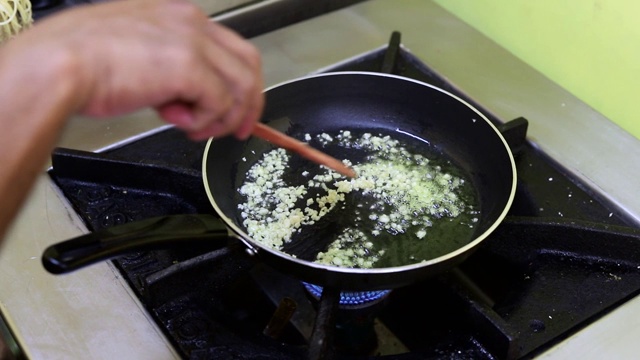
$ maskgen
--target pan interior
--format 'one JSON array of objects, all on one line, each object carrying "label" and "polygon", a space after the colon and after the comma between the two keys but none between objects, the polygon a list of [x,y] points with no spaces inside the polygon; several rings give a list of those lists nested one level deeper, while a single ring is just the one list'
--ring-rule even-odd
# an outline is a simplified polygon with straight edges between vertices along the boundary
[{"label": "pan interior", "polygon": [[[423,139],[403,133],[396,129],[342,128],[340,132],[322,132],[334,139],[346,131],[356,140],[367,134],[379,139],[387,136],[400,142],[401,146],[414,155],[420,155],[429,160],[428,164],[420,165],[421,169],[416,170],[436,176],[435,172],[464,180],[457,192],[465,209],[455,216],[429,216],[429,226],[425,227],[420,213],[428,206],[439,207],[438,203],[413,204],[414,214],[405,215],[404,220],[393,223],[404,223],[401,228],[380,229],[382,225],[380,218],[397,213],[397,204],[381,201],[370,193],[355,191],[347,193],[344,200],[314,223],[301,226],[281,250],[302,260],[314,261],[319,252],[326,253],[329,247],[333,250],[323,259],[328,266],[344,259],[367,261],[363,267],[387,268],[406,265],[443,256],[469,243],[474,237],[478,221],[478,196],[468,173]],[[310,145],[340,159],[348,159],[355,164],[360,164],[377,152],[357,147],[346,147],[335,142],[328,142],[320,134],[294,133],[289,134],[295,137],[308,140]],[[286,188],[307,184],[314,176],[329,173],[324,169],[294,154],[289,154],[289,161],[282,177]],[[308,193],[298,199],[294,208],[306,209],[316,207],[307,203],[308,199],[317,199],[327,194],[326,189],[306,186]],[[255,143],[248,145],[243,154],[244,162],[251,167],[259,160],[258,155],[272,149]],[[256,240],[256,235],[248,231],[239,210],[235,213],[234,222]],[[406,199],[419,192],[420,183],[410,184],[401,182],[397,186],[408,186],[409,190]],[[234,195],[234,203],[245,204],[248,199],[238,191]],[[239,175],[248,172],[243,163],[238,170]],[[336,181],[347,180],[341,177],[326,183],[331,187]],[[237,189],[241,187],[244,179],[236,178]],[[264,217],[270,217],[275,210],[272,206]],[[360,255],[343,255],[357,251]],[[381,216],[379,204],[384,204]],[[336,242],[339,238],[343,240],[339,246]],[[402,173],[398,173],[398,178],[402,178]]]},{"label": "pan interior", "polygon": [[[388,135],[395,139],[400,139],[414,151],[450,167],[449,171],[467,180],[472,189],[467,200],[479,213],[477,221],[463,220],[465,226],[460,226],[457,218],[429,230],[429,236],[420,240],[408,233],[395,235],[387,239],[386,258],[378,261],[375,266],[394,267],[407,264],[407,257],[411,256],[418,261],[442,257],[473,241],[494,227],[497,220],[502,217],[513,193],[514,175],[511,156],[504,142],[493,127],[474,109],[438,89],[400,79],[358,74],[349,74],[305,79],[267,90],[267,105],[262,121],[303,141],[306,134],[316,135],[322,133],[336,134],[342,130],[348,130],[355,134],[370,133]],[[207,183],[215,207],[231,227],[256,246],[266,247],[248,237],[238,205],[245,200],[237,191],[245,181],[248,170],[273,146],[257,138],[241,142],[230,137],[212,141],[205,160]],[[296,236],[287,249],[302,259],[310,260],[327,245],[340,229],[353,224],[353,206],[362,203],[362,199],[355,198],[348,201],[351,205],[329,214],[323,223],[317,224]],[[312,174],[315,165],[294,156],[288,168],[287,182],[301,182],[300,175],[305,169]],[[355,163],[365,155],[360,152],[347,153],[343,147],[329,145],[325,147],[311,144],[340,159],[348,158]],[[295,247],[305,239],[306,245]]]}]

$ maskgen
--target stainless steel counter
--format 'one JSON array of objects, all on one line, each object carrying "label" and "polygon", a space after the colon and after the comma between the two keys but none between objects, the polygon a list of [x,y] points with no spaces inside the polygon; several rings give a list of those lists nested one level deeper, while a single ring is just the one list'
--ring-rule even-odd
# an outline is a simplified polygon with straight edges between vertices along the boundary
[{"label": "stainless steel counter", "polygon": [[[372,0],[252,39],[262,52],[266,82],[270,85],[306,74],[385,44],[393,30],[402,31],[404,46],[504,121],[524,115],[530,122],[529,139],[619,207],[628,217],[640,221],[640,142],[582,102],[432,2],[424,0]],[[45,272],[40,263],[40,255],[46,246],[87,231],[48,178],[44,172],[0,251],[0,307],[12,330],[29,356],[34,359],[103,359],[124,358],[147,359],[174,359],[176,355],[111,265],[103,263],[72,274],[56,277]],[[636,357],[637,339],[640,333],[640,301],[637,297],[544,354],[540,358],[569,358],[598,359],[604,356],[619,359]],[[157,129],[163,125],[152,111],[146,110],[128,116],[102,121],[73,118],[60,141],[60,146],[86,150],[98,150]]]}]

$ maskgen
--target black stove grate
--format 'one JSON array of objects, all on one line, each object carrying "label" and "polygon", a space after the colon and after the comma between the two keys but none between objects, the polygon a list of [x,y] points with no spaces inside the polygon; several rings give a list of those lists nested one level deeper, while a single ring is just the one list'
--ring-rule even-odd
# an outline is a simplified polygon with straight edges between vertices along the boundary
[{"label": "black stove grate", "polygon": [[[471,257],[458,268],[426,281],[391,291],[375,320],[377,337],[374,353],[368,356],[353,355],[334,348],[336,358],[427,359],[433,358],[476,359],[513,359],[532,356],[558,342],[640,292],[640,231],[632,227],[633,223],[530,143],[526,143],[517,155],[518,185],[516,197],[508,217]],[[274,359],[329,358],[328,354],[310,354],[308,343],[316,321],[316,307],[299,281],[276,271],[248,256],[237,242],[185,249],[170,249],[136,253],[120,257],[114,263],[162,330],[186,359]],[[91,230],[161,215],[187,213],[213,213],[202,184],[200,168],[205,144],[190,142],[176,129],[169,129],[100,154],[61,149],[55,151],[50,175]],[[434,84],[474,103],[399,45],[399,35],[394,34],[389,47],[365,55],[332,69],[378,71],[382,69]],[[497,125],[501,122],[485,112]]]}]

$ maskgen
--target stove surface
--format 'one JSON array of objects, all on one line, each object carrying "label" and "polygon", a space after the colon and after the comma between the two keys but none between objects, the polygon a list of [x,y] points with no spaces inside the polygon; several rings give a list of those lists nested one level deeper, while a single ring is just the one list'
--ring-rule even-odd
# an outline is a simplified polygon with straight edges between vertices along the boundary
[{"label": "stove surface", "polygon": [[[640,231],[629,227],[633,220],[615,211],[615,207],[527,141],[514,150],[518,172],[518,189],[508,217],[469,259],[457,268],[434,278],[392,291],[374,318],[386,331],[377,331],[377,344],[402,344],[401,350],[372,345],[360,354],[391,359],[435,358],[440,356],[497,359],[515,359],[540,353],[640,292]],[[185,358],[218,358],[259,359],[269,356],[276,358],[304,358],[310,337],[308,324],[314,324],[319,317],[301,282],[249,257],[236,243],[201,248],[175,248],[130,254],[117,259],[115,264],[155,321]],[[92,231],[124,223],[162,215],[212,212],[202,185],[200,172],[204,144],[190,142],[176,129],[167,129],[123,146],[97,154],[59,148],[54,154],[51,176]],[[463,94],[400,45],[400,33],[393,33],[390,45],[342,63],[325,71],[386,71],[424,81],[465,98]],[[276,333],[267,332],[268,324],[282,311],[281,304],[289,300],[296,318]],[[359,344],[348,331],[334,335],[336,350],[343,358],[350,358],[353,343]],[[517,141],[512,132],[524,136],[528,122],[518,119],[507,139]],[[498,127],[501,121],[491,117]]]},{"label": "stove surface", "polygon": [[[499,121],[505,122],[522,116],[529,120],[528,138],[532,147],[542,151],[614,209],[598,212],[600,220],[616,219],[637,224],[640,220],[640,198],[628,195],[640,193],[640,142],[573,96],[432,2],[421,0],[371,0],[361,4],[252,39],[262,51],[266,83],[271,85],[310,73],[384,45],[392,31],[400,30],[407,49]],[[180,357],[130,288],[111,264],[103,263],[67,276],[55,277],[45,273],[39,261],[42,250],[51,244],[87,232],[85,225],[44,171],[0,252],[0,283],[4,290],[0,296],[0,310],[14,337],[30,358],[105,358],[171,359]],[[597,359],[606,356],[630,359],[636,357],[640,323],[640,300],[633,298],[602,318],[537,356],[541,358],[559,358],[576,357]],[[141,112],[100,122],[81,118],[73,118],[59,143],[62,147],[87,151],[105,151],[167,129],[152,111]],[[610,281],[615,284],[620,274],[611,271]],[[615,269],[629,263],[606,263]],[[561,259],[556,252],[544,256]],[[560,262],[573,262],[570,255]],[[551,208],[541,206],[551,215]]]}]

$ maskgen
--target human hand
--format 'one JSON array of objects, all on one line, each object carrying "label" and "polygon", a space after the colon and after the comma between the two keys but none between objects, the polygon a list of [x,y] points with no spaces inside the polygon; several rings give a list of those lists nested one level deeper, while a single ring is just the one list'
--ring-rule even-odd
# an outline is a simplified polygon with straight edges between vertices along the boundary
[{"label": "human hand", "polygon": [[79,7],[48,18],[22,34],[21,44],[48,44],[43,51],[55,54],[66,53],[65,57],[71,64],[67,75],[74,79],[76,99],[76,111],[81,114],[100,117],[118,115],[145,107],[155,107],[163,119],[186,131],[190,139],[201,140],[213,136],[232,134],[240,138],[248,137],[263,108],[263,85],[259,53],[251,44],[231,31],[209,20],[199,8],[186,0],[128,0]]}]

